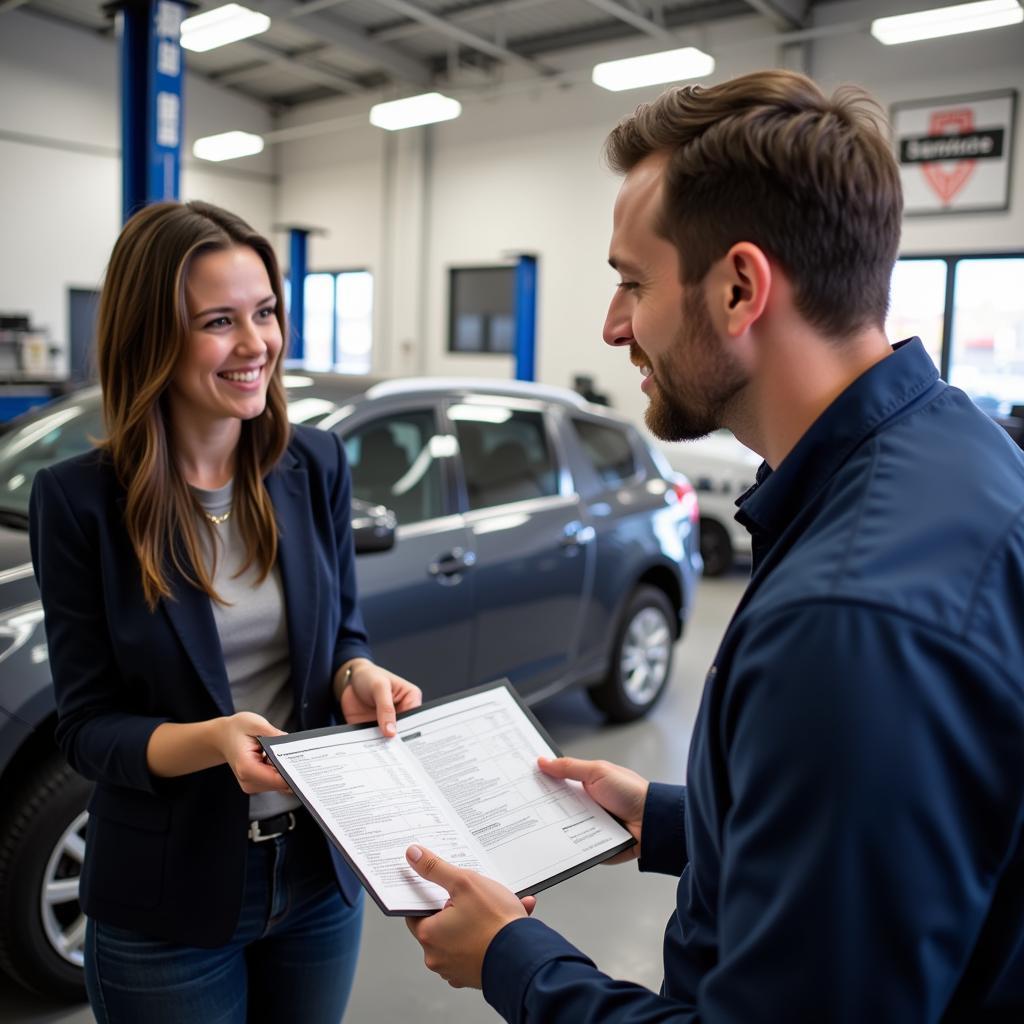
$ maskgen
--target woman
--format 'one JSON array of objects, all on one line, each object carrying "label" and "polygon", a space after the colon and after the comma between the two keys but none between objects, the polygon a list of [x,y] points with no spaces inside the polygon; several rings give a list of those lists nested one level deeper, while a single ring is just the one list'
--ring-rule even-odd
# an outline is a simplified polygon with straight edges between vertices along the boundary
[{"label": "woman", "polygon": [[206,203],[156,203],[133,216],[115,244],[99,306],[98,359],[107,436],[96,450],[38,473],[30,508],[33,558],[43,602],[58,711],[57,739],[73,768],[94,781],[80,899],[88,917],[85,971],[90,1002],[99,1022],[339,1021],[354,973],[362,909],[360,886],[272,766],[264,762],[256,736],[330,725],[341,713],[348,722],[375,720],[393,736],[395,712],[420,704],[418,688],[373,664],[356,602],[347,464],[338,436],[287,423],[281,356],[286,327],[279,270],[270,244],[238,218]]}]

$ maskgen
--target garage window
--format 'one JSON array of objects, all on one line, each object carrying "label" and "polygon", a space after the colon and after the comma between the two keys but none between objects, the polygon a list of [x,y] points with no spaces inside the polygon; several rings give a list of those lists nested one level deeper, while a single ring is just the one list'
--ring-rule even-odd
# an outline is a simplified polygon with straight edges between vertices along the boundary
[{"label": "garage window", "polygon": [[982,409],[994,416],[1006,416],[1024,405],[1024,296],[1019,283],[1024,280],[1024,252],[976,255],[940,255],[907,257],[897,261],[892,280],[887,333],[892,341],[919,334],[945,380],[967,392]]},{"label": "garage window", "polygon": [[[373,290],[373,275],[365,270],[308,273],[304,285],[303,367],[309,370],[361,374],[369,373],[372,366]],[[290,305],[290,280],[285,280],[286,304]]]},{"label": "garage window", "polygon": [[451,268],[449,286],[449,351],[460,353],[484,353],[511,354],[515,347],[515,267],[499,266],[492,267]]}]

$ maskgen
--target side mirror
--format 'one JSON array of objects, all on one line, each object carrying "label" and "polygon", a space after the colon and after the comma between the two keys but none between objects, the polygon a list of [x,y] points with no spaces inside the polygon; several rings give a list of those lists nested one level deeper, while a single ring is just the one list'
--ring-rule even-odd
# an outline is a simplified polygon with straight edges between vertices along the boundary
[{"label": "side mirror", "polygon": [[389,550],[395,545],[395,533],[397,522],[394,512],[384,506],[371,504],[353,497],[351,505],[351,522],[355,551],[357,555]]}]

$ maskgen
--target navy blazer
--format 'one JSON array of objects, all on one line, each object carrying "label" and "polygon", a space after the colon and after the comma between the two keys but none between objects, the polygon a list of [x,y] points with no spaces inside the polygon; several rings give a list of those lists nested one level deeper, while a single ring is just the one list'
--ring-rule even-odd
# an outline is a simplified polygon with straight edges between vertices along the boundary
[{"label": "navy blazer", "polygon": [[[125,496],[106,453],[93,451],[39,471],[34,482],[30,511],[31,552],[42,599],[58,713],[56,740],[74,769],[97,783],[89,808],[88,842],[81,883],[81,903],[86,913],[104,922],[184,944],[210,947],[228,942],[236,927],[244,889],[249,799],[226,764],[170,780],[153,776],[146,763],[149,735],[163,722],[197,722],[235,713],[209,597],[171,571],[172,600],[161,600],[153,613],[144,601],[138,562],[122,522]],[[342,442],[333,434],[296,426],[286,453],[265,480],[280,530],[278,560],[284,588],[295,708],[300,729],[327,726],[340,717],[332,691],[333,674],[346,659],[371,655],[357,602],[350,511],[351,486]],[[350,903],[358,893],[358,882],[332,847],[340,888]]]}]

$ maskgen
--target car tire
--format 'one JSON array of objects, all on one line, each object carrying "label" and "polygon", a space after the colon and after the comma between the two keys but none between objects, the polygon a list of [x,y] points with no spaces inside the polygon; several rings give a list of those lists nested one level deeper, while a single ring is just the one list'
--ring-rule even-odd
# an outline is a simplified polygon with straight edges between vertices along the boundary
[{"label": "car tire", "polygon": [[665,690],[670,677],[677,618],[673,605],[663,591],[651,585],[639,585],[630,597],[616,635],[608,675],[602,682],[587,691],[591,701],[613,722],[629,722],[644,716],[654,705]]},{"label": "car tire", "polygon": [[700,551],[704,565],[703,574],[708,577],[715,577],[723,575],[732,568],[734,559],[731,540],[727,531],[721,524],[714,520],[701,518],[700,523]]},{"label": "car tire", "polygon": [[68,1001],[85,1001],[83,958],[85,921],[77,898],[85,845],[86,806],[93,786],[71,769],[57,753],[48,758],[15,793],[3,821],[0,843],[0,965],[15,981],[39,994]]}]

